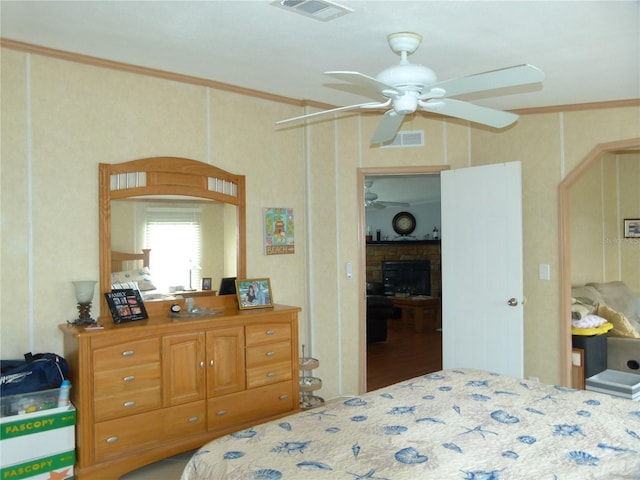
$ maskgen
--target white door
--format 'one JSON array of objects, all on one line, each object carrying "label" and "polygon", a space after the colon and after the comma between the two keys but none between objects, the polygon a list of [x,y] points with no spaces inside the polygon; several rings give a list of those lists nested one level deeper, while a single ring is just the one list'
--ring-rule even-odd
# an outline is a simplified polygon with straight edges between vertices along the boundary
[{"label": "white door", "polygon": [[476,368],[523,378],[523,324],[521,167],[519,162],[506,163],[444,171],[441,175],[442,229],[442,280],[443,368]]}]

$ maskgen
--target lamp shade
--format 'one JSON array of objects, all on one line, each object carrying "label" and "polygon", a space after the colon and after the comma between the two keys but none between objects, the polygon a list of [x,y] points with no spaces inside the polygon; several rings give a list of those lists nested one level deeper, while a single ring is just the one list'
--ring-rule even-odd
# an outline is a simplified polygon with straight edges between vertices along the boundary
[{"label": "lamp shade", "polygon": [[89,303],[92,301],[94,294],[94,288],[97,282],[98,281],[75,281],[71,283],[73,283],[75,292],[76,300],[80,303]]}]

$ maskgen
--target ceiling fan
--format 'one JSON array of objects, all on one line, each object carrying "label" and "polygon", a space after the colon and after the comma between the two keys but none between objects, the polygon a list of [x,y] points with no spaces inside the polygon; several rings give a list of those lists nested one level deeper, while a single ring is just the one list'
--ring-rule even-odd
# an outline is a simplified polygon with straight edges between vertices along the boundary
[{"label": "ceiling fan", "polygon": [[324,74],[351,83],[369,92],[373,92],[384,97],[384,101],[363,103],[326,110],[278,121],[276,125],[335,112],[359,109],[376,109],[392,107],[386,111],[371,140],[371,144],[379,144],[393,140],[405,116],[414,113],[418,108],[425,111],[463,119],[497,128],[503,128],[515,122],[519,118],[516,114],[480,106],[451,98],[464,94],[540,82],[544,79],[544,73],[535,66],[524,64],[438,82],[435,73],[430,69],[421,65],[409,63],[407,57],[416,51],[422,41],[422,35],[409,32],[401,32],[388,35],[387,40],[392,51],[401,56],[400,64],[385,69],[374,78],[356,71],[329,71]]},{"label": "ceiling fan", "polygon": [[364,193],[365,207],[372,207],[377,209],[381,209],[385,208],[389,206],[400,206],[407,207],[411,205],[405,202],[401,202],[385,201],[378,200],[378,195],[370,190],[373,185],[373,180],[365,180],[365,191]]}]

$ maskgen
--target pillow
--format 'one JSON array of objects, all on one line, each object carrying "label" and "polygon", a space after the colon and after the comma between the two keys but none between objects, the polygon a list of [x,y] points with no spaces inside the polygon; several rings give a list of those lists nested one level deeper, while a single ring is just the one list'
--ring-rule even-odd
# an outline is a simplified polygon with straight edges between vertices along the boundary
[{"label": "pillow", "polygon": [[613,328],[609,332],[609,336],[621,337],[640,338],[640,334],[629,320],[622,313],[615,310],[608,306],[603,304],[598,307],[597,315],[606,319],[613,324]]},{"label": "pillow", "polygon": [[122,284],[131,282],[135,282],[138,284],[138,288],[142,291],[154,290],[156,288],[152,281],[150,271],[148,267],[144,267],[142,268],[133,270],[118,272],[113,272],[111,275],[111,284]]},{"label": "pillow", "polygon": [[580,300],[585,303],[584,299],[588,299],[594,304],[598,304],[603,302],[602,296],[597,289],[592,286],[578,286],[576,287],[572,287],[571,293],[572,297]]},{"label": "pillow", "polygon": [[590,283],[586,285],[596,289],[602,297],[602,303],[606,304],[613,309],[623,314],[628,319],[635,322],[640,321],[638,314],[638,309],[635,296],[628,286],[622,281],[613,281],[605,283]]}]

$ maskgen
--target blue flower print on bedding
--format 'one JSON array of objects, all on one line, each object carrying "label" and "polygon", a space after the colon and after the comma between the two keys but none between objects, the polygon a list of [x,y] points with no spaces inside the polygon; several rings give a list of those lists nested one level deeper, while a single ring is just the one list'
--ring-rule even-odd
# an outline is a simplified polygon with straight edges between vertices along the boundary
[{"label": "blue flower print on bedding", "polygon": [[253,472],[252,477],[254,480],[280,480],[282,477],[282,473],[276,470],[270,469],[261,469]]},{"label": "blue flower print on bedding", "polygon": [[382,428],[384,435],[399,435],[407,431],[408,429],[407,427],[399,425],[389,425]]},{"label": "blue flower print on bedding", "polygon": [[577,465],[596,466],[599,461],[599,459],[585,452],[581,451],[571,451],[566,454],[567,458],[574,461]]},{"label": "blue flower print on bedding", "polygon": [[330,466],[326,464],[321,462],[309,461],[304,461],[306,462],[301,462],[296,465],[298,468],[308,470],[333,470]]},{"label": "blue flower print on bedding", "polygon": [[443,447],[455,452],[462,454],[464,452],[463,451],[459,446],[454,443],[445,443],[441,445],[443,446]]},{"label": "blue flower print on bedding", "polygon": [[500,480],[499,474],[500,470],[495,470],[490,472],[483,471],[469,472],[465,472],[466,476],[465,475],[464,480]]},{"label": "blue flower print on bedding", "polygon": [[325,430],[328,433],[334,434],[339,432],[340,430],[340,428],[336,427],[330,427]]},{"label": "blue flower print on bedding", "polygon": [[532,407],[527,407],[525,410],[531,413],[537,414],[540,415],[545,415],[544,413],[539,410],[536,409]]},{"label": "blue flower print on bedding", "polygon": [[292,429],[292,427],[290,423],[288,422],[282,422],[278,424],[279,427],[287,431],[291,431]]},{"label": "blue flower print on bedding", "polygon": [[554,431],[554,435],[565,436],[570,436],[579,435],[586,436],[582,431],[581,426],[577,425],[559,424],[554,425],[555,429]]},{"label": "blue flower print on bedding", "polygon": [[466,386],[475,387],[488,387],[488,381],[485,380],[483,381],[472,380],[472,381],[467,382]]},{"label": "blue flower print on bedding", "polygon": [[444,380],[445,378],[445,376],[441,374],[435,373],[433,373],[431,374],[426,375],[422,378],[429,380]]},{"label": "blue flower print on bedding", "polygon": [[443,392],[447,392],[452,390],[452,387],[450,386],[442,386],[437,389]]},{"label": "blue flower print on bedding", "polygon": [[423,423],[442,424],[446,424],[446,422],[442,421],[442,420],[430,417],[423,417],[425,418],[420,418],[416,420],[416,423]]},{"label": "blue flower print on bedding", "polygon": [[231,437],[240,439],[244,439],[253,438],[258,433],[254,430],[252,429],[246,429],[248,430],[244,430],[230,434]]},{"label": "blue flower print on bedding", "polygon": [[637,418],[639,421],[640,419],[640,411],[633,411],[629,412],[629,416],[630,415]]},{"label": "blue flower print on bedding", "polygon": [[356,422],[362,422],[367,420],[368,418],[367,416],[363,415],[357,415],[359,416],[354,416],[350,418],[351,421]]},{"label": "blue flower print on bedding", "polygon": [[598,443],[597,447],[604,450],[610,450],[619,453],[638,453],[635,451],[630,449],[612,446],[613,445],[609,445],[602,443]]},{"label": "blue flower print on bedding", "polygon": [[476,401],[485,402],[491,400],[491,397],[481,394],[471,394],[471,398]]},{"label": "blue flower print on bedding", "polygon": [[303,442],[297,441],[293,442],[281,442],[279,446],[274,447],[271,451],[277,453],[288,453],[295,452],[302,453],[307,446],[312,442],[310,441]]},{"label": "blue flower print on bedding", "polygon": [[534,444],[537,441],[535,437],[526,435],[522,436],[516,437],[518,438],[516,439],[522,443],[530,445]]},{"label": "blue flower print on bedding", "polygon": [[598,406],[602,403],[599,400],[591,399],[584,402],[585,403],[590,406]]},{"label": "blue flower print on bedding", "polygon": [[405,464],[416,464],[423,463],[428,461],[428,457],[419,453],[416,449],[412,447],[408,447],[396,452],[395,457],[398,462]]},{"label": "blue flower print on bedding", "polygon": [[229,451],[224,454],[223,457],[226,460],[232,460],[244,457],[246,454],[245,452],[235,451]]},{"label": "blue flower print on bedding", "polygon": [[590,417],[591,417],[591,413],[588,411],[582,410],[580,410],[576,412],[576,415],[587,418]]},{"label": "blue flower print on bedding", "polygon": [[489,414],[493,419],[501,423],[506,424],[513,424],[521,422],[518,417],[511,415],[507,412],[503,410],[497,410]]},{"label": "blue flower print on bedding", "polygon": [[387,413],[391,415],[396,415],[413,414],[415,411],[416,406],[403,406],[401,407],[394,407],[388,412]]},{"label": "blue flower print on bedding", "polygon": [[634,431],[627,429],[626,428],[626,433],[630,435],[633,438],[640,440],[640,435]]},{"label": "blue flower print on bedding", "polygon": [[344,403],[344,405],[351,406],[364,406],[368,403],[360,398],[352,398],[347,400]]},{"label": "blue flower print on bedding", "polygon": [[516,452],[510,450],[502,452],[502,457],[510,459],[516,460],[520,457],[519,456]]}]

